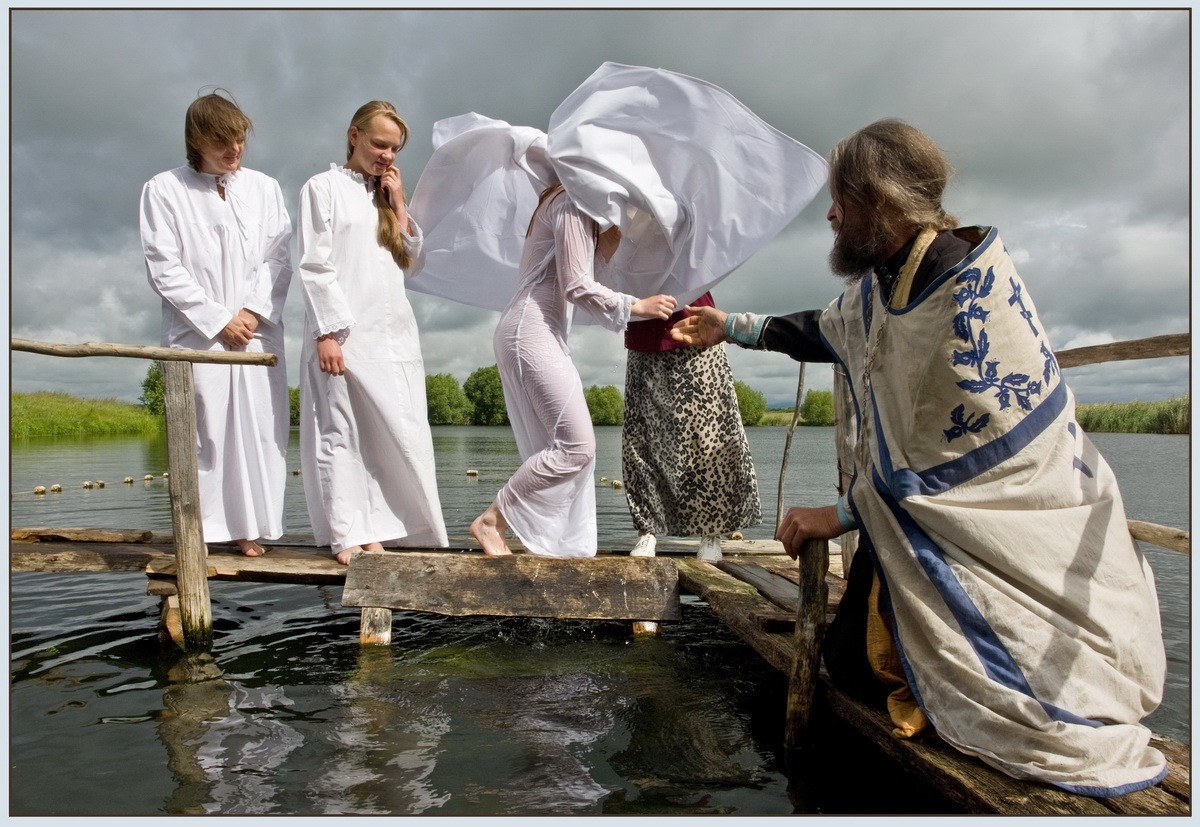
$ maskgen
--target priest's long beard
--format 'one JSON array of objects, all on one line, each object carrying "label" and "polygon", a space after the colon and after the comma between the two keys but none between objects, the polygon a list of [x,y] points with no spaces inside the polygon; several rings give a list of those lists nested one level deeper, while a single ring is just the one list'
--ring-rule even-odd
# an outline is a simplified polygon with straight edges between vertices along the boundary
[{"label": "priest's long beard", "polygon": [[885,224],[881,217],[872,217],[863,224],[851,227],[843,223],[836,235],[829,256],[829,264],[832,272],[841,277],[849,285],[855,284],[877,265],[886,260],[889,254],[889,242]]}]

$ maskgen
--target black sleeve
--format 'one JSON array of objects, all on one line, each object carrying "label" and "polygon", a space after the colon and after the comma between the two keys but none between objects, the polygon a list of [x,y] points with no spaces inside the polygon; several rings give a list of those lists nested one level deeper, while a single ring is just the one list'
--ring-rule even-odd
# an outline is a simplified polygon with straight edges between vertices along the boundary
[{"label": "black sleeve", "polygon": [[763,349],[783,353],[800,362],[834,362],[834,356],[821,337],[819,330],[819,319],[823,310],[809,310],[782,316],[770,316],[765,323],[760,338],[760,345]]}]

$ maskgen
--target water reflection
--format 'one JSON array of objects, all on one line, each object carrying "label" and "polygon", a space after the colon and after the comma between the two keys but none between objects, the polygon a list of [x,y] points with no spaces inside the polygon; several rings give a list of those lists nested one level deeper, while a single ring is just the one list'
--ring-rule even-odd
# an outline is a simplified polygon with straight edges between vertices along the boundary
[{"label": "water reflection", "polygon": [[304,743],[300,733],[280,719],[278,711],[292,706],[283,689],[276,687],[249,688],[226,678],[209,655],[186,656],[170,668],[163,697],[164,709],[158,718],[157,733],[166,750],[168,768],[178,785],[164,804],[170,814],[260,814],[276,811],[278,793],[277,774],[289,756]]}]

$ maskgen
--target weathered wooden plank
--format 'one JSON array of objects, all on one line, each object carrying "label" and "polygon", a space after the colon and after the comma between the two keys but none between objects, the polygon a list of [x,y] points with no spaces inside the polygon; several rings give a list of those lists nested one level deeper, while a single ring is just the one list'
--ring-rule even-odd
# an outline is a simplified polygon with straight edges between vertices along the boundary
[{"label": "weathered wooden plank", "polygon": [[1154,544],[1170,550],[1185,553],[1190,553],[1190,531],[1178,529],[1138,520],[1127,520],[1130,532],[1134,539]]},{"label": "weathered wooden plank", "polygon": [[414,610],[453,616],[482,615],[591,619],[676,620],[680,617],[678,581],[675,562],[669,559],[620,557],[548,558],[524,554],[490,558],[478,553],[462,554],[364,552],[353,557],[348,568],[342,602],[346,606]]},{"label": "weathered wooden plank", "polygon": [[823,682],[821,695],[835,715],[878,747],[904,770],[918,776],[931,788],[967,813],[1015,815],[1111,815],[1112,811],[1096,800],[1035,783],[1017,781],[971,757],[965,756],[934,735],[924,735],[902,741],[891,735],[891,726],[885,712],[864,706]]},{"label": "weathered wooden plank", "polygon": [[1190,804],[1171,794],[1159,785],[1122,796],[1104,799],[1100,801],[1113,812],[1122,815],[1183,815],[1189,812]]},{"label": "weathered wooden plank", "polygon": [[[174,578],[177,572],[174,553],[168,544],[91,543],[48,541],[10,543],[10,571],[53,573],[137,571]],[[337,563],[323,550],[268,546],[269,554],[256,558],[245,557],[234,546],[212,545],[206,560],[206,574],[210,579],[252,582],[272,582],[323,585],[344,582],[347,568]]]},{"label": "weathered wooden plank", "polygon": [[161,546],[114,543],[99,544],[50,541],[43,541],[34,543],[10,543],[10,570],[16,572],[95,572],[144,571],[152,560],[173,562],[174,555]]},{"label": "weathered wooden plank", "polygon": [[736,578],[712,565],[691,558],[677,561],[680,584],[682,588],[706,601],[711,609],[730,630],[755,650],[767,663],[786,674],[790,671],[793,655],[793,635],[791,629],[777,631],[769,625],[765,628],[759,624],[758,617],[778,611],[775,605],[762,596],[755,587]]},{"label": "weathered wooden plank", "polygon": [[1152,735],[1150,744],[1162,752],[1168,761],[1169,769],[1168,775],[1159,786],[1181,800],[1190,802],[1190,763],[1191,755],[1190,746],[1174,740],[1158,735]]},{"label": "weathered wooden plank", "polygon": [[744,561],[726,559],[716,564],[719,569],[753,586],[770,601],[786,611],[795,612],[799,604],[799,583],[780,576],[755,563]]},{"label": "weathered wooden plank", "polygon": [[1169,334],[1146,338],[1064,350],[1055,354],[1060,368],[1064,368],[1115,361],[1148,359],[1172,356],[1190,355],[1190,334],[1183,334]]},{"label": "weathered wooden plank", "polygon": [[[344,582],[347,568],[337,563],[332,557],[299,551],[276,549],[268,546],[268,554],[258,557],[247,557],[232,547],[224,553],[211,551],[206,560],[207,575],[209,579],[251,582],[271,582],[322,585]],[[146,573],[166,576],[176,576],[177,568],[174,560],[155,559],[147,565]]]},{"label": "weathered wooden plank", "polygon": [[150,530],[128,529],[62,528],[13,528],[10,533],[11,542],[69,541],[91,542],[151,543],[155,535]]}]

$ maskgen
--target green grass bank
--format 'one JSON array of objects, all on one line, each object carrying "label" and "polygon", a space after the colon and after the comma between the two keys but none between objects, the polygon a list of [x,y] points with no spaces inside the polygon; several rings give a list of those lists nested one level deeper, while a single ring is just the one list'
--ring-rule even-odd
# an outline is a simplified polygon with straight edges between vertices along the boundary
[{"label": "green grass bank", "polygon": [[13,440],[43,437],[59,437],[126,436],[159,434],[165,430],[165,421],[162,417],[149,412],[144,406],[111,399],[82,399],[67,394],[50,392],[15,393],[11,394],[10,415],[10,435]]},{"label": "green grass bank", "polygon": [[[1135,401],[1120,403],[1095,403],[1077,404],[1076,413],[1077,419],[1084,431],[1099,433],[1190,434],[1190,397],[1186,396],[1167,400],[1150,402]],[[794,409],[768,409],[756,426],[790,426]],[[823,418],[819,425],[829,425]],[[800,425],[806,424],[802,419]]]}]

